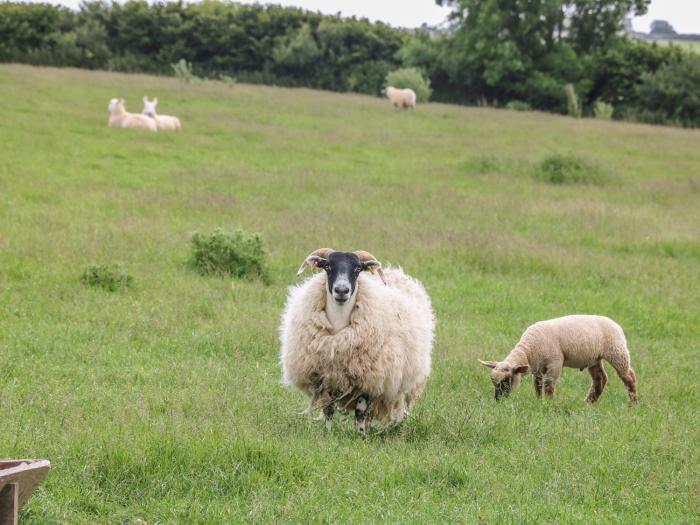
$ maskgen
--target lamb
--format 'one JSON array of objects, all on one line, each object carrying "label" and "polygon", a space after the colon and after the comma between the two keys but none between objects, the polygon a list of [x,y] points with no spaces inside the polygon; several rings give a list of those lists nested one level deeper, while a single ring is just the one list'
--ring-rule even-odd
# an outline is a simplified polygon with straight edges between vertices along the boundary
[{"label": "lamb", "polygon": [[300,389],[309,396],[309,409],[321,407],[327,430],[331,430],[335,404],[344,413],[354,409],[356,429],[363,435],[372,423],[380,425],[385,429],[402,422],[421,393],[431,372],[431,356],[435,324],[430,300],[423,286],[398,268],[382,269],[380,262],[366,251],[337,252],[329,248],[322,248],[311,253],[304,261],[296,275],[301,274],[308,267],[321,269],[325,272],[311,277],[299,286],[290,288],[280,327],[281,352],[280,359],[284,383]]},{"label": "lamb", "polygon": [[110,100],[108,107],[110,114],[108,122],[108,126],[114,128],[120,128],[141,129],[156,132],[157,128],[154,120],[144,115],[130,113],[126,111],[124,105],[125,101],[123,98],[117,99],[114,98]]},{"label": "lamb", "polygon": [[591,376],[591,385],[585,401],[593,404],[599,399],[607,382],[607,375],[602,364],[603,359],[610,363],[627,388],[631,404],[637,403],[636,376],[630,365],[630,358],[624,333],[619,325],[607,317],[592,315],[571,315],[539,322],[529,326],[515,347],[503,361],[479,361],[491,370],[491,380],[494,386],[496,401],[502,396],[507,396],[518,386],[523,375],[530,371],[534,377],[534,384],[537,397],[541,398],[544,378],[544,392],[547,397],[552,397],[563,366],[588,370]]},{"label": "lamb", "polygon": [[408,88],[404,89],[398,89],[392,86],[389,86],[382,90],[382,92],[389,100],[395,109],[414,109],[416,104],[416,95],[414,91]]},{"label": "lamb", "polygon": [[160,115],[156,114],[156,107],[158,103],[157,96],[150,102],[145,95],[143,98],[144,107],[142,113],[155,120],[158,130],[163,131],[172,130],[176,131],[181,129],[180,121],[177,117],[168,115]]}]

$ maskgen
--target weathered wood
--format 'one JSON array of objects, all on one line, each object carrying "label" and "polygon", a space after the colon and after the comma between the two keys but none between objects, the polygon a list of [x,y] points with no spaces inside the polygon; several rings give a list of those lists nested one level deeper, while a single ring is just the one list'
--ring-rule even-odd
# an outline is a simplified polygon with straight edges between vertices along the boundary
[{"label": "weathered wood", "polygon": [[18,514],[19,510],[18,499],[19,489],[17,483],[7,483],[0,491],[0,525],[18,525]]},{"label": "weathered wood", "polygon": [[19,511],[29,498],[38,484],[42,482],[50,468],[50,462],[46,460],[0,460],[0,525],[17,525],[17,516]]}]

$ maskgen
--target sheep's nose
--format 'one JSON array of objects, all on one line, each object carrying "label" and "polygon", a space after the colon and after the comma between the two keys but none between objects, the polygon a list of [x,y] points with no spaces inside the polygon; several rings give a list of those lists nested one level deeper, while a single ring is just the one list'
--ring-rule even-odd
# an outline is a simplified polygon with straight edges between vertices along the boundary
[{"label": "sheep's nose", "polygon": [[345,295],[349,294],[350,288],[346,285],[338,285],[334,286],[334,293],[338,295]]}]

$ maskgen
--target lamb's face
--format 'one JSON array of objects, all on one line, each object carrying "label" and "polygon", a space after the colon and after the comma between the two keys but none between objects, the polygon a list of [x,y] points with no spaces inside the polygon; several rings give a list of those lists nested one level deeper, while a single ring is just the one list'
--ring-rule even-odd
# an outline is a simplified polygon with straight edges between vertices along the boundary
[{"label": "lamb's face", "polygon": [[158,102],[156,97],[153,101],[149,101],[146,96],[143,99],[144,107],[142,113],[152,117],[154,117],[156,112],[156,107]]},{"label": "lamb's face", "polygon": [[494,389],[494,396],[497,401],[502,397],[506,397],[519,386],[522,377],[528,370],[527,366],[512,367],[508,362],[480,361],[483,365],[492,369],[490,376]]},{"label": "lamb's face", "polygon": [[109,101],[108,108],[109,113],[112,113],[114,109],[119,102],[119,99],[113,98]]}]

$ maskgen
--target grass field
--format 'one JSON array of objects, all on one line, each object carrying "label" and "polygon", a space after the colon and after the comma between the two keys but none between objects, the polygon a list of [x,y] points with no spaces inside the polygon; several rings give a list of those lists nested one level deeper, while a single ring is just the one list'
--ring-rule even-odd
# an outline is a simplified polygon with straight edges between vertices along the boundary
[{"label": "grass field", "polygon": [[683,49],[694,52],[700,53],[700,41],[695,41],[673,40],[674,41],[666,40],[657,40],[660,44],[665,45],[670,45],[677,46]]},{"label": "grass field", "polygon": [[[700,132],[432,103],[413,112],[393,113],[387,102],[372,97],[221,83],[179,84],[176,79],[2,65],[0,75],[0,457],[50,458],[53,469],[23,512],[23,524],[121,524],[142,519],[152,524],[289,523],[697,523],[700,519],[700,231]],[[426,391],[403,428],[362,440],[346,420],[326,434],[323,423],[297,414],[305,405],[303,395],[280,386],[277,328],[286,293],[304,256],[319,246],[369,250],[383,262],[399,265],[427,285],[438,320],[433,373]],[[496,405],[488,375],[476,358],[503,358],[530,322],[571,313],[609,314],[625,328],[639,385],[640,405],[630,408],[623,385],[608,365],[609,385],[597,406],[584,405],[588,373],[566,368],[553,402],[537,403],[529,375],[515,395]],[[261,233],[268,247],[272,284],[201,277],[186,267],[190,235],[220,227]],[[124,95],[129,110],[140,111],[143,94],[159,96],[161,113],[178,113],[185,129],[179,134],[149,134],[106,128],[108,99]],[[604,176],[597,184],[554,185],[533,177],[536,164],[553,154],[573,154],[599,167]],[[112,293],[80,284],[84,266],[120,262],[135,279],[132,289]]]}]

